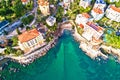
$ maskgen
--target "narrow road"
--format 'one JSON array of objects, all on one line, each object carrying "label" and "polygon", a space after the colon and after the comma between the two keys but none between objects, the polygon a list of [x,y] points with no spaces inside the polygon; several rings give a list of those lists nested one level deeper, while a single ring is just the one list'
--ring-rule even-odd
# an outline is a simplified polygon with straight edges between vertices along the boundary
[{"label": "narrow road", "polygon": [[17,35],[16,32],[16,28],[18,28],[22,23],[21,19],[22,21],[22,17],[23,18],[28,16],[34,13],[35,13],[35,17],[33,21],[30,25],[34,24],[35,20],[36,22],[37,12],[37,2],[38,1],[34,0],[34,6],[33,10],[27,13],[23,16],[21,17],[7,28],[6,27],[5,31],[9,32],[9,35],[6,36],[11,37]]}]

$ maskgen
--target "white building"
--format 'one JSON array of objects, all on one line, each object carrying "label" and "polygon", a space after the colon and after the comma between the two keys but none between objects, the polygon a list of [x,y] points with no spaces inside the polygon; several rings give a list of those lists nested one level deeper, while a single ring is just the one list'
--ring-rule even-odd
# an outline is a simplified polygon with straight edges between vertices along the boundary
[{"label": "white building", "polygon": [[84,24],[84,29],[83,27],[84,31],[83,34],[81,35],[89,41],[94,40],[92,39],[99,40],[103,33],[104,33],[103,28],[99,26],[92,22],[86,22],[88,23]]},{"label": "white building", "polygon": [[91,14],[95,20],[100,20],[104,15],[104,10],[106,6],[106,3],[102,0],[96,0],[96,1],[93,8],[91,12]]},{"label": "white building", "polygon": [[53,26],[56,22],[56,18],[52,16],[50,16],[46,19],[46,23],[50,26]]},{"label": "white building", "polygon": [[92,0],[80,0],[79,5],[80,6],[82,6],[85,10],[88,6],[89,8],[89,4],[90,5]]},{"label": "white building", "polygon": [[110,5],[107,9],[105,15],[106,13],[106,17],[114,21],[119,22],[120,22],[120,8],[115,7],[114,5]]},{"label": "white building", "polygon": [[65,9],[69,9],[70,7],[70,3],[74,2],[74,0],[63,0],[63,5]]},{"label": "white building", "polygon": [[38,0],[38,4],[39,8],[41,11],[41,13],[45,16],[49,15],[50,13],[49,6],[49,2],[44,0]]},{"label": "white building", "polygon": [[76,21],[75,19],[76,24],[81,25],[79,24],[87,23],[90,17],[90,15],[86,13],[82,13],[84,14],[78,14],[76,17]]},{"label": "white building", "polygon": [[32,30],[27,31],[18,36],[19,42],[18,43],[21,49],[22,50],[26,52],[31,50],[30,49],[34,48],[35,46],[40,45],[44,43],[44,40],[42,34],[37,31],[36,29],[32,29]]}]

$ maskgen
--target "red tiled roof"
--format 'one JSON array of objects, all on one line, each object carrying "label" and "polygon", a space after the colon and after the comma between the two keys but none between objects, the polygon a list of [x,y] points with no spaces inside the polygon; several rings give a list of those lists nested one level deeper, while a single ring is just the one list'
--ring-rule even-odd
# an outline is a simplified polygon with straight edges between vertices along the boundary
[{"label": "red tiled roof", "polygon": [[101,9],[97,8],[94,8],[93,11],[99,14],[102,14],[103,13]]},{"label": "red tiled roof", "polygon": [[84,28],[84,25],[82,24],[78,25],[81,27],[79,28]]},{"label": "red tiled roof", "polygon": [[38,0],[38,4],[42,6],[50,4],[49,3],[49,2],[44,0]]},{"label": "red tiled roof", "polygon": [[83,16],[87,18],[90,18],[90,15],[86,13],[82,13]]},{"label": "red tiled roof", "polygon": [[118,8],[114,6],[111,5],[110,8],[111,8],[115,11],[120,12],[120,8]]},{"label": "red tiled roof", "polygon": [[20,0],[23,2],[27,2],[29,0]]},{"label": "red tiled roof", "polygon": [[31,29],[33,30],[26,31],[20,35],[19,34],[18,38],[21,43],[26,42],[38,36],[39,34],[39,32],[35,29]]}]

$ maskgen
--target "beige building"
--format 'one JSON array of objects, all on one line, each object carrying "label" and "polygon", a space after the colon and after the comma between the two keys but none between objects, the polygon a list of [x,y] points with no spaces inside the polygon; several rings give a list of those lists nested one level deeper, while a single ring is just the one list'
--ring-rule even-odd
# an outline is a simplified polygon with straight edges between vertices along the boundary
[{"label": "beige building", "polygon": [[105,15],[106,13],[106,17],[114,21],[119,22],[120,22],[120,8],[115,7],[114,5],[110,5],[107,9]]},{"label": "beige building", "polygon": [[21,49],[22,50],[26,52],[30,50],[30,49],[36,47],[34,46],[40,45],[44,43],[44,40],[42,34],[37,31],[37,29],[34,29],[27,31],[18,36],[19,42],[18,42]]},{"label": "beige building", "polygon": [[95,40],[99,40],[100,38],[103,34],[104,33],[104,29],[96,24],[92,22],[87,22],[84,26],[83,24],[83,29],[84,31],[82,35],[82,36],[88,40],[88,41],[92,41],[94,39]]},{"label": "beige building", "polygon": [[49,7],[49,2],[44,0],[38,0],[38,4],[42,14],[45,16],[49,15],[50,14]]}]

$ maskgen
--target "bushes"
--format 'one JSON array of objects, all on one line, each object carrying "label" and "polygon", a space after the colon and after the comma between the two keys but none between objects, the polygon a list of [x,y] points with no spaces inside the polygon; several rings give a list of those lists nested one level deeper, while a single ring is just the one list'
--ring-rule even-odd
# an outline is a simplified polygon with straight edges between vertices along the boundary
[{"label": "bushes", "polygon": [[17,46],[18,44],[18,40],[17,36],[12,37],[11,39],[13,42],[12,46]]},{"label": "bushes", "polygon": [[17,51],[11,47],[7,46],[5,50],[4,51],[5,54],[9,54],[13,53],[13,54]]},{"label": "bushes", "polygon": [[16,56],[18,56],[24,53],[23,51],[19,49],[15,49],[11,47],[7,46],[5,50],[4,49],[4,54],[8,54],[6,55],[12,54]]},{"label": "bushes", "polygon": [[120,0],[117,2],[115,2],[115,6],[118,7],[120,7]]},{"label": "bushes", "polygon": [[33,15],[29,15],[28,17],[22,18],[22,20],[23,24],[27,25],[28,24],[31,22],[33,22],[31,21],[35,18],[34,17]]},{"label": "bushes", "polygon": [[113,34],[106,34],[106,40],[107,40],[106,44],[115,48],[120,48],[120,37],[115,35],[115,33],[111,33]]}]

